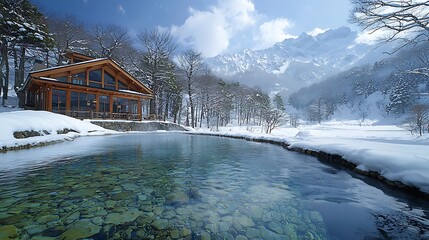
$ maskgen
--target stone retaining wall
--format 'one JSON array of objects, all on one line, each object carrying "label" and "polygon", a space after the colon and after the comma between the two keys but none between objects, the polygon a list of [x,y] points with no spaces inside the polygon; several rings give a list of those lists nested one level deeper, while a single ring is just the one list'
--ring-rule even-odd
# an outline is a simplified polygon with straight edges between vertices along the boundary
[{"label": "stone retaining wall", "polygon": [[89,121],[93,124],[97,125],[106,129],[125,132],[130,131],[155,131],[159,130],[172,131],[187,131],[186,129],[181,126],[177,124],[165,122],[149,121],[151,122],[142,122],[120,121],[99,121],[95,120],[93,121]]}]

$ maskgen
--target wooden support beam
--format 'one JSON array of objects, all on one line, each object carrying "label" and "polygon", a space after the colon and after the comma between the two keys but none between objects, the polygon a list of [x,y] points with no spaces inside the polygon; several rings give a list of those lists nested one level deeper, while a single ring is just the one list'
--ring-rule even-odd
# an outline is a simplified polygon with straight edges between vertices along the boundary
[{"label": "wooden support beam", "polygon": [[104,87],[104,80],[105,66],[103,66],[101,70],[101,83],[103,89]]},{"label": "wooden support beam", "polygon": [[86,71],[86,86],[89,86],[89,72],[90,68],[87,68]]},{"label": "wooden support beam", "polygon": [[96,110],[94,111],[99,112],[99,105],[100,99],[100,95],[98,92],[96,95]]},{"label": "wooden support beam", "polygon": [[71,109],[71,93],[70,89],[67,89],[66,92],[66,111],[70,111]]},{"label": "wooden support beam", "polygon": [[109,101],[109,107],[110,117],[112,120],[113,116],[113,95],[109,95],[109,99],[110,103]]},{"label": "wooden support beam", "polygon": [[139,120],[142,121],[142,99],[138,99],[138,107],[137,111],[138,110],[137,112],[139,116]]},{"label": "wooden support beam", "polygon": [[47,85],[46,91],[47,91],[46,107],[45,108],[47,111],[51,111],[52,113],[52,85]]}]

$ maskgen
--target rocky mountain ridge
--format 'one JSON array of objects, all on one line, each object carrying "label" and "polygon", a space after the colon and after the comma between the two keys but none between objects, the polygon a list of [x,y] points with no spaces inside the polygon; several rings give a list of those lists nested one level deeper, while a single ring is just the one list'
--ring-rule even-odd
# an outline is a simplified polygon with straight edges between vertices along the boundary
[{"label": "rocky mountain ridge", "polygon": [[319,82],[328,77],[350,68],[358,64],[362,64],[374,62],[379,59],[379,51],[374,51],[374,46],[360,43],[356,41],[358,34],[347,27],[339,27],[341,28],[328,30],[315,36],[303,32],[298,38],[292,39],[287,39],[269,48],[261,50],[254,50],[246,49],[239,53],[220,55],[216,57],[207,59],[207,62],[215,74],[228,80],[237,81],[244,83],[251,86],[256,85],[265,88],[279,87],[284,90],[291,92],[303,87]]}]

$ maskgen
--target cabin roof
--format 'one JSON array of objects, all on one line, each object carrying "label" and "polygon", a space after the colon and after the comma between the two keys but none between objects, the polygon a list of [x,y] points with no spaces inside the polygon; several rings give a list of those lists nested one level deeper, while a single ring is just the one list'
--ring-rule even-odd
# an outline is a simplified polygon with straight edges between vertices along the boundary
[{"label": "cabin roof", "polygon": [[64,56],[69,59],[74,58],[74,59],[78,59],[84,61],[86,61],[91,60],[96,58],[77,52],[68,50],[68,51],[65,52]]},{"label": "cabin roof", "polygon": [[93,59],[82,62],[65,65],[58,66],[29,72],[29,76],[22,87],[22,90],[25,90],[32,77],[34,78],[47,77],[48,75],[55,74],[77,70],[83,68],[98,66],[107,65],[119,72],[143,90],[146,92],[143,94],[153,94],[152,90],[151,90],[142,83],[136,79],[126,71],[118,64],[114,60],[107,58],[96,58],[98,59]]}]

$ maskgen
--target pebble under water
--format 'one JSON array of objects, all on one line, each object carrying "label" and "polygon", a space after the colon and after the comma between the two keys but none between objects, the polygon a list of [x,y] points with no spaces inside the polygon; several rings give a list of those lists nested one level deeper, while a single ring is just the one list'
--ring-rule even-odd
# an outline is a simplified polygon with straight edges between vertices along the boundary
[{"label": "pebble under water", "polygon": [[274,145],[219,137],[164,133],[150,133],[80,138],[73,141],[44,147],[0,154],[0,239],[222,239],[242,240],[255,239],[429,239],[429,202],[396,191],[376,181],[336,167],[323,164],[313,157],[295,153]]}]

